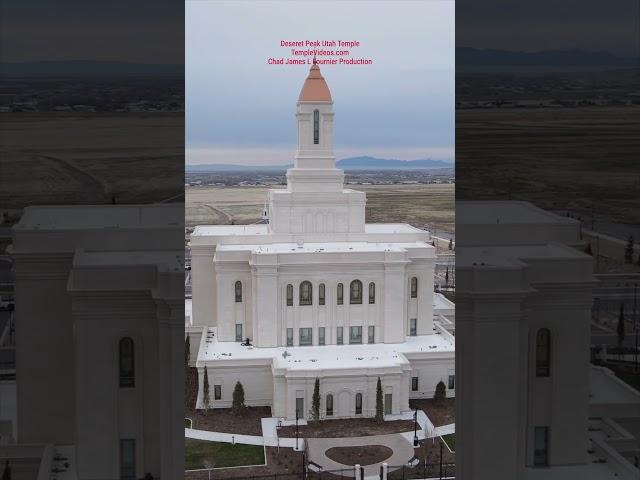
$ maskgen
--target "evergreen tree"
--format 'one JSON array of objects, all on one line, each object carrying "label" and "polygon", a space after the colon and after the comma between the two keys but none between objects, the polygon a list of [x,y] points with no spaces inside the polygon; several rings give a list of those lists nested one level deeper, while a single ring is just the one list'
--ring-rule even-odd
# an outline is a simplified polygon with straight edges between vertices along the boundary
[{"label": "evergreen tree", "polygon": [[188,334],[185,339],[185,367],[189,367],[190,355],[190,337]]},{"label": "evergreen tree", "polygon": [[437,384],[436,389],[434,395],[434,399],[436,403],[440,405],[444,403],[445,399],[447,398],[446,387],[443,381],[441,381]]},{"label": "evergreen tree", "polygon": [[[622,348],[625,336],[625,324],[624,309],[624,305],[625,304],[621,303],[620,308],[620,312],[617,327],[618,342],[621,350]],[[622,354],[622,349],[621,352]]]},{"label": "evergreen tree", "polygon": [[587,253],[589,255],[593,256],[592,247],[591,248],[591,243],[588,243],[586,249],[585,248],[585,253]]},{"label": "evergreen tree", "polygon": [[205,367],[204,373],[203,390],[203,398],[202,403],[205,410],[209,409],[211,406],[209,387],[208,373],[208,369]]},{"label": "evergreen tree", "polygon": [[448,265],[446,269],[445,279],[445,283],[448,287],[449,281],[449,270]]},{"label": "evergreen tree", "polygon": [[633,262],[634,246],[634,239],[632,234],[628,238],[627,243],[624,254],[625,262],[629,264]]},{"label": "evergreen tree", "polygon": [[244,389],[241,382],[237,381],[236,385],[235,385],[233,393],[232,408],[235,413],[240,413],[244,409],[245,405],[245,396]]},{"label": "evergreen tree", "polygon": [[448,248],[449,250],[453,250],[453,242],[452,238],[450,238]]},{"label": "evergreen tree", "polygon": [[376,401],[375,420],[378,422],[382,422],[384,419],[384,414],[383,395],[381,381],[379,376],[377,380],[376,395]]},{"label": "evergreen tree", "polygon": [[2,480],[11,480],[11,468],[9,464],[9,460],[6,460],[5,465],[2,476]]},{"label": "evergreen tree", "polygon": [[320,383],[318,377],[315,380],[314,390],[312,400],[312,419],[316,421],[319,420],[320,412]]}]

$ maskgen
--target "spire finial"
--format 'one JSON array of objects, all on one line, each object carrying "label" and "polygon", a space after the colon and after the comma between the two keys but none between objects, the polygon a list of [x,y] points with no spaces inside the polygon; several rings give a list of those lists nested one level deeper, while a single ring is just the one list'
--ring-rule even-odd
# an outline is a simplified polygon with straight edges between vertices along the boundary
[{"label": "spire finial", "polygon": [[313,63],[315,65],[317,64],[316,55],[314,52]]}]

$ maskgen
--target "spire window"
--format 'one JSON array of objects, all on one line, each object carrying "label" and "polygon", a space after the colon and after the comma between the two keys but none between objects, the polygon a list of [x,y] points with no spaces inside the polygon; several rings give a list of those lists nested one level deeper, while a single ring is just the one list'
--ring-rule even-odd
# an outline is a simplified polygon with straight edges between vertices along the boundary
[{"label": "spire window", "polygon": [[319,110],[315,109],[317,110],[314,110],[314,144],[319,144],[319,125],[320,121],[319,116]]}]

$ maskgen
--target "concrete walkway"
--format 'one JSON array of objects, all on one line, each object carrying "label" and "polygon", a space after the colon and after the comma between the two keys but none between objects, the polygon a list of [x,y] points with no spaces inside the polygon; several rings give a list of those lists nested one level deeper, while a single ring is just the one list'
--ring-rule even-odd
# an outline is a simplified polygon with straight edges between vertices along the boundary
[{"label": "concrete walkway", "polygon": [[[308,456],[309,460],[321,466],[324,471],[331,470],[344,470],[343,476],[354,476],[354,466],[339,463],[326,456],[326,451],[335,447],[346,447],[380,445],[385,446],[393,450],[392,455],[383,461],[391,465],[402,465],[407,463],[414,455],[413,446],[400,434],[383,435],[360,437],[326,438],[307,438],[308,452]],[[365,476],[375,476],[379,474],[381,462],[366,466],[364,466]]]},{"label": "concrete walkway", "polygon": [[[246,435],[218,432],[207,431],[194,429],[185,428],[185,437],[198,440],[227,443],[234,443],[255,445],[264,446],[278,446],[288,448],[296,448],[296,438],[287,438],[269,437]],[[299,448],[303,449],[303,439],[299,438]]]}]

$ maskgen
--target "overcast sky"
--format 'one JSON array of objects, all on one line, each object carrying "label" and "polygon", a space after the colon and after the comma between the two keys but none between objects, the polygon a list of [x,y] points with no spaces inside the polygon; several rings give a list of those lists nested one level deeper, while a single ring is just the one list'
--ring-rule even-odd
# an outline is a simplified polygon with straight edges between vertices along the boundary
[{"label": "overcast sky", "polygon": [[356,40],[362,45],[351,50],[351,57],[371,58],[374,65],[324,65],[320,67],[332,93],[335,114],[334,137],[337,158],[364,155],[402,159],[432,158],[454,160],[454,91],[455,3],[451,0],[372,2],[269,2],[186,0],[186,27],[187,163],[283,164],[292,162],[295,151],[295,111],[297,98],[308,72],[308,66],[275,66],[267,64],[268,57],[288,57],[289,49],[280,46],[280,40]]}]

